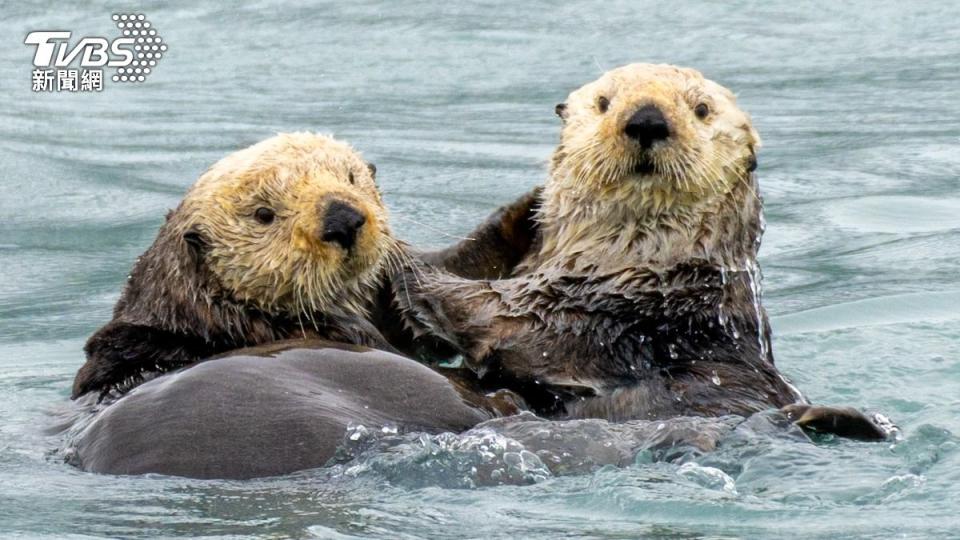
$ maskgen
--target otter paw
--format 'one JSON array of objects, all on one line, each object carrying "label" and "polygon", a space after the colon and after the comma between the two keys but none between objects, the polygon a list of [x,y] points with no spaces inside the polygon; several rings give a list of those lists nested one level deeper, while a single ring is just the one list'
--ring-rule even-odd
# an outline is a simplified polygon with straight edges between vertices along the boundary
[{"label": "otter paw", "polygon": [[520,412],[529,410],[529,407],[523,397],[511,390],[505,389],[501,389],[494,392],[488,393],[486,396],[495,411],[502,416],[512,416],[520,413]]},{"label": "otter paw", "polygon": [[803,404],[792,404],[781,409],[788,419],[805,430],[821,433],[826,433],[846,438],[865,441],[882,441],[895,438],[900,431],[889,419],[879,413],[869,417],[856,409],[848,407],[815,406]]}]

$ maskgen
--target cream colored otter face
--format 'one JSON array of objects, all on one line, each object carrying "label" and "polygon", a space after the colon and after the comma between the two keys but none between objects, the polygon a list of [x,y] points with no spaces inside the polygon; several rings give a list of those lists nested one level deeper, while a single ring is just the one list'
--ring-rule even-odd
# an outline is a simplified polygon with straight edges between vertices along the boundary
[{"label": "cream colored otter face", "polygon": [[387,215],[374,179],[375,168],[367,163],[350,146],[329,137],[308,133],[281,134],[223,158],[202,175],[177,210],[183,236],[201,252],[203,263],[235,300],[250,303],[267,312],[308,313],[333,307],[358,312],[365,287],[371,283],[386,256],[395,245],[388,228]]},{"label": "cream colored otter face", "polygon": [[685,205],[726,192],[756,164],[755,154],[760,142],[747,114],[739,109],[731,92],[692,69],[664,65],[632,64],[613,70],[570,94],[566,102],[557,106],[557,112],[564,121],[560,146],[553,157],[552,178],[564,188],[599,190],[623,202],[630,198],[634,207],[660,211],[668,210],[679,203]]}]

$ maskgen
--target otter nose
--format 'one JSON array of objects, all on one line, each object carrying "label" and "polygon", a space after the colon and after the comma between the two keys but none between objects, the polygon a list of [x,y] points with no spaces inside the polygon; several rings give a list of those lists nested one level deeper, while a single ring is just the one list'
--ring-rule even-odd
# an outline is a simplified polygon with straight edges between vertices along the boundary
[{"label": "otter nose", "polygon": [[355,243],[357,234],[366,221],[364,215],[350,205],[340,201],[334,201],[327,207],[322,226],[321,237],[323,241],[337,243],[346,250],[350,250]]},{"label": "otter nose", "polygon": [[669,124],[660,109],[654,105],[648,104],[636,111],[627,122],[625,129],[625,134],[639,143],[642,148],[647,149],[651,147],[655,141],[667,139],[670,135]]}]

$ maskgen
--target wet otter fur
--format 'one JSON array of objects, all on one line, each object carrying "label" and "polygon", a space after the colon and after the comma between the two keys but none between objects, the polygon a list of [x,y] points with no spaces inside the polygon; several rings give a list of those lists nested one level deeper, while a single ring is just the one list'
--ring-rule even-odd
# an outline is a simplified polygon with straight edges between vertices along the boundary
[{"label": "wet otter fur", "polygon": [[387,214],[374,179],[375,169],[347,144],[313,133],[281,134],[221,159],[201,176],[177,208],[169,213],[152,246],[137,260],[109,322],[89,339],[85,347],[87,359],[74,379],[73,398],[90,392],[121,393],[157,374],[170,371],[224,351],[289,338],[314,337],[391,349],[376,329],[364,317],[387,257],[397,249],[387,224]]},{"label": "wet otter fur", "polygon": [[[747,114],[738,108],[732,93],[694,70],[665,65],[633,64],[611,71],[574,92],[556,109],[564,124],[537,213],[538,236],[509,279],[472,281],[426,266],[410,267],[394,294],[413,327],[454,344],[470,366],[492,385],[516,388],[539,413],[557,418],[659,419],[685,415],[705,416],[744,415],[806,401],[774,366],[767,315],[760,302],[760,272],[756,257],[763,229],[762,206],[755,173],[760,140]],[[882,438],[886,434],[865,416],[848,415],[845,421],[862,423],[865,427],[847,431]]]}]

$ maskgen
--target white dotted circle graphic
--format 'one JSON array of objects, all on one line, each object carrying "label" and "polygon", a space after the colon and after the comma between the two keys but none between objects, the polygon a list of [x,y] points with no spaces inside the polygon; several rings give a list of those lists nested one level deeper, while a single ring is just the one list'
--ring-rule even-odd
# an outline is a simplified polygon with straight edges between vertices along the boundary
[{"label": "white dotted circle graphic", "polygon": [[144,13],[115,13],[111,16],[122,36],[130,37],[133,46],[132,51],[134,56],[127,66],[117,68],[116,74],[111,77],[114,82],[144,82],[163,54],[169,49]]}]

